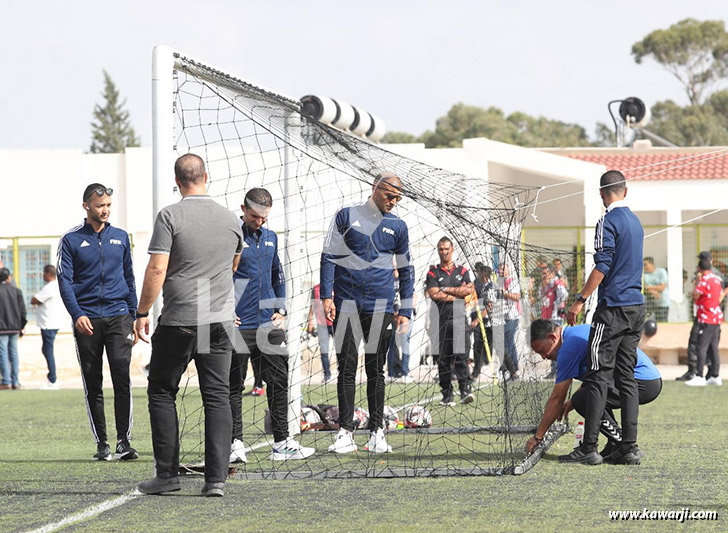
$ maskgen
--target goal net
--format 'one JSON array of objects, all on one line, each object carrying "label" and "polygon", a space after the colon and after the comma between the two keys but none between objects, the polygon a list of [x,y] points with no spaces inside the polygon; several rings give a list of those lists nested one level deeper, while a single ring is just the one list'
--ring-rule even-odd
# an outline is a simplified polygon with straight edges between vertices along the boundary
[{"label": "goal net", "polygon": [[[357,477],[518,474],[533,466],[546,448],[568,428],[556,423],[538,452],[528,457],[524,445],[535,430],[554,382],[547,380],[551,365],[532,353],[527,343],[528,323],[540,315],[539,291],[543,261],[558,255],[572,276],[583,268],[583,259],[574,254],[527,246],[521,240],[521,225],[536,197],[537,189],[454,173],[404,157],[357,136],[322,123],[305,114],[300,102],[220,71],[176,53],[169,73],[172,89],[169,100],[156,102],[163,109],[156,121],[172,121],[174,138],[156,140],[155,157],[172,161],[181,154],[194,153],[204,158],[210,179],[209,193],[220,203],[238,214],[247,189],[264,186],[274,196],[267,226],[279,235],[279,251],[286,275],[287,319],[287,347],[289,355],[289,427],[303,445],[314,447],[317,453],[305,460],[274,462],[269,459],[272,444],[265,396],[252,395],[254,371],[249,369],[243,399],[243,424],[248,463],[235,465],[235,474],[244,478]],[[367,404],[362,345],[357,375],[356,418],[362,426],[354,435],[361,451],[343,455],[327,453],[337,430],[336,351],[325,322],[317,318],[313,288],[319,283],[321,254],[328,229],[338,208],[367,201],[375,176],[384,171],[394,172],[403,182],[403,198],[394,212],[408,224],[416,297],[409,335],[398,335],[393,343],[390,376],[406,375],[386,383],[385,419],[392,454],[370,455],[362,449],[369,436],[366,428]],[[491,300],[478,302],[493,330],[492,359],[473,382],[474,403],[443,406],[437,375],[438,342],[433,327],[432,302],[425,296],[424,279],[430,265],[438,264],[437,243],[442,235],[451,238],[455,249],[454,261],[468,269],[474,278],[476,263],[489,267],[495,288]],[[201,464],[204,454],[204,419],[194,366],[190,366],[180,399],[181,459],[191,471]],[[471,353],[478,321],[462,324],[464,349]],[[517,370],[508,364],[509,335],[515,336]],[[521,293],[518,303],[502,299],[503,291]],[[330,361],[327,369],[322,361],[322,346]],[[474,317],[478,316],[473,303],[465,312]],[[155,123],[155,131],[165,131],[165,124]]]}]

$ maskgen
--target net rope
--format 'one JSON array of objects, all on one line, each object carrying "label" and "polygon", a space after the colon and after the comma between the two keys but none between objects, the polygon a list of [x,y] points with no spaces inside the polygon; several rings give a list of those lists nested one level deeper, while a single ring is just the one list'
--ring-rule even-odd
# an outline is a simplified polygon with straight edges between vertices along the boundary
[{"label": "net rope", "polygon": [[[541,189],[465,176],[418,162],[304,116],[297,102],[179,55],[174,76],[174,155],[194,153],[204,158],[210,179],[208,192],[221,204],[239,214],[245,192],[252,187],[266,187],[275,200],[266,226],[278,234],[280,257],[287,275],[289,373],[291,405],[313,406],[314,413],[305,409],[298,441],[317,450],[308,460],[270,461],[272,438],[266,427],[266,397],[251,395],[255,372],[248,370],[243,401],[243,431],[248,463],[235,465],[237,475],[244,478],[367,477],[517,474],[529,470],[544,451],[527,457],[524,446],[536,428],[553,385],[550,364],[531,352],[526,339],[529,320],[543,316],[543,264],[559,256],[564,268],[560,278],[570,294],[577,289],[585,259],[576,250],[555,250],[522,243],[521,227]],[[326,381],[321,356],[321,337],[328,329],[322,324],[309,329],[312,289],[319,281],[319,268],[324,239],[337,209],[367,201],[375,177],[382,171],[391,171],[403,180],[403,198],[394,212],[408,224],[416,293],[410,338],[398,337],[393,352],[409,351],[409,376],[386,383],[385,404],[389,409],[387,439],[394,452],[375,456],[362,450],[369,433],[362,429],[354,435],[361,451],[343,455],[327,453],[336,431],[317,429],[316,415],[337,404],[335,379]],[[455,246],[455,261],[471,272],[478,261],[492,268],[495,288],[490,314],[493,325],[493,360],[473,383],[474,403],[467,405],[443,406],[433,358],[438,355],[431,331],[432,304],[425,295],[423,282],[429,266],[438,264],[437,241],[447,235]],[[188,371],[180,399],[181,460],[189,471],[199,470],[204,453],[204,419],[194,365]],[[503,363],[508,360],[505,322],[510,304],[501,297],[508,277],[521,289],[515,338],[518,378]],[[432,427],[402,428],[408,408],[422,405],[432,416]],[[366,379],[361,352],[357,377],[356,405],[367,410]],[[555,423],[544,445],[552,443],[568,427]],[[336,356],[332,338],[329,347],[330,375],[336,377]],[[472,333],[464,341],[469,354]],[[394,364],[392,372],[406,370]]]}]

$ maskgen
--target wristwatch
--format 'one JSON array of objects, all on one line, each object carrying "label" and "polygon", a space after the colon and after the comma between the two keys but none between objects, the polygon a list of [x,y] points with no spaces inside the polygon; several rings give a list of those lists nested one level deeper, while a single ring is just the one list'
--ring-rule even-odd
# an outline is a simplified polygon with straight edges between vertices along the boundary
[{"label": "wristwatch", "polygon": [[284,316],[288,315],[287,314],[287,312],[285,308],[278,308],[276,311],[279,315]]},{"label": "wristwatch", "polygon": [[585,297],[580,293],[577,298],[577,301],[583,304],[584,303],[587,301],[587,298]]},{"label": "wristwatch", "polygon": [[149,312],[143,313],[137,311],[135,314],[136,316],[136,318],[145,318],[149,316]]}]

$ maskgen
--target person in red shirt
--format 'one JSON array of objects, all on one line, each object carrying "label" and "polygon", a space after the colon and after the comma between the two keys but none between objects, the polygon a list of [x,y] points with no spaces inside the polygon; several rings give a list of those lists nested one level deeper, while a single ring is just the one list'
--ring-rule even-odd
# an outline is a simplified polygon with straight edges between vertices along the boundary
[{"label": "person in red shirt", "polygon": [[[701,259],[698,266],[699,271],[693,295],[693,299],[697,307],[696,320],[699,329],[697,337],[696,349],[697,353],[697,371],[695,376],[685,383],[689,386],[722,385],[722,381],[719,375],[719,367],[720,363],[719,354],[720,329],[723,318],[723,314],[720,307],[722,292],[722,280],[711,271],[710,259]],[[703,375],[703,368],[708,357],[710,357],[709,374],[706,379]]]}]

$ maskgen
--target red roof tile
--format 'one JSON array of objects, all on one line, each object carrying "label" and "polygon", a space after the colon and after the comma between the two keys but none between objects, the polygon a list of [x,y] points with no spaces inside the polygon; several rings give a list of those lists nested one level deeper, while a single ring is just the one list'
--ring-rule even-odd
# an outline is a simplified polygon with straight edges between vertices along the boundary
[{"label": "red roof tile", "polygon": [[710,179],[728,179],[728,148],[717,148],[702,152],[686,152],[674,151],[658,153],[652,152],[645,152],[621,151],[613,154],[605,153],[574,152],[558,154],[571,158],[603,165],[610,169],[621,170],[627,179],[655,180]]}]

